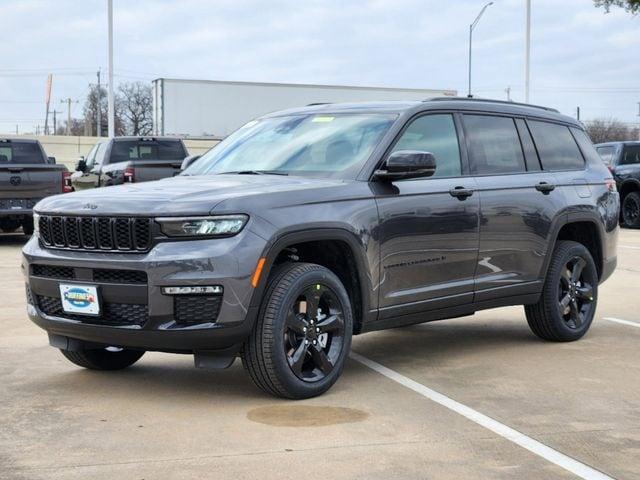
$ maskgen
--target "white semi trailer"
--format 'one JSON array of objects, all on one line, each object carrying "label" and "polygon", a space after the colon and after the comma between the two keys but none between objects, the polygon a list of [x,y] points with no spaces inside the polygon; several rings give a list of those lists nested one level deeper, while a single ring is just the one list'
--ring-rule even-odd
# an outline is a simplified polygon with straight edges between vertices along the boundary
[{"label": "white semi trailer", "polygon": [[269,112],[317,103],[354,102],[390,100],[420,100],[441,96],[456,96],[456,90],[387,88],[320,85],[191,80],[160,78],[153,81],[153,111],[154,131],[156,135],[177,135],[191,137],[204,137],[223,138],[247,122]]}]

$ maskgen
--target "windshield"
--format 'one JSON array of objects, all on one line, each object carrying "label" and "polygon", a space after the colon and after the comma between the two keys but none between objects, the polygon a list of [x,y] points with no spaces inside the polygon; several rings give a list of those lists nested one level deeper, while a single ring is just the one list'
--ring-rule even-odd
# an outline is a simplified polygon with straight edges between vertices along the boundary
[{"label": "windshield", "polygon": [[396,115],[378,114],[305,114],[268,118],[250,122],[225,139],[185,171],[184,175],[199,175],[229,173],[272,173],[348,179],[355,177],[376,146],[395,119]]},{"label": "windshield", "polygon": [[0,165],[9,163],[18,164],[43,164],[47,163],[38,144],[34,142],[0,142]]}]

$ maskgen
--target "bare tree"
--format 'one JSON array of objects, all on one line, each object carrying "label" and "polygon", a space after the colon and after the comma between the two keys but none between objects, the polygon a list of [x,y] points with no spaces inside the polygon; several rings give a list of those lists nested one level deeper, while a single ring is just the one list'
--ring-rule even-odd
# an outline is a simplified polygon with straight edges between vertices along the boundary
[{"label": "bare tree", "polygon": [[124,83],[119,86],[118,95],[121,105],[121,114],[125,123],[125,127],[128,134],[138,136],[151,134],[153,130],[152,115],[152,91],[150,85],[140,82],[133,82],[129,83]]},{"label": "bare tree", "polygon": [[[98,102],[98,89],[97,85],[91,85],[90,89],[84,104],[83,110],[84,120],[87,125],[91,125],[91,135],[97,135],[98,130],[96,124],[97,120]],[[101,87],[100,93],[101,129],[102,136],[107,136],[108,127],[108,111],[107,94],[106,89]],[[115,97],[115,134],[118,136],[126,134],[125,126],[122,117],[122,100],[119,95]]]},{"label": "bare tree", "polygon": [[588,133],[594,143],[601,143],[615,141],[635,140],[639,138],[640,130],[638,127],[631,127],[616,119],[596,119],[585,123],[585,125]]},{"label": "bare tree", "polygon": [[[70,128],[70,134],[74,136],[81,136],[85,134],[85,120],[83,119],[72,118]],[[58,123],[55,134],[58,135],[66,135],[67,120]]]},{"label": "bare tree", "polygon": [[595,7],[604,7],[607,13],[609,12],[612,6],[620,7],[633,14],[637,14],[640,13],[640,0],[594,0]]}]

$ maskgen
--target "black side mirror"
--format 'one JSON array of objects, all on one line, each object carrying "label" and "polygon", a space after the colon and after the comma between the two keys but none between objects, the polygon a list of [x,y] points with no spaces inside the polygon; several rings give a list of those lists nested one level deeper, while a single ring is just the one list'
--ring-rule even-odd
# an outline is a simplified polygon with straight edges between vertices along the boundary
[{"label": "black side mirror", "polygon": [[56,159],[57,158],[49,156],[51,157],[48,157],[48,163],[51,164],[56,164]]},{"label": "black side mirror", "polygon": [[76,163],[75,170],[81,172],[85,172],[87,167],[85,158],[84,157],[80,157]]},{"label": "black side mirror", "polygon": [[374,173],[374,177],[383,181],[391,181],[403,179],[426,177],[432,176],[436,170],[436,161],[435,157],[432,153],[428,152],[408,150],[400,150],[392,153],[388,158],[384,166],[384,169],[378,170]]},{"label": "black side mirror", "polygon": [[183,161],[181,165],[181,171],[185,170],[201,157],[201,155],[193,155],[186,157]]}]

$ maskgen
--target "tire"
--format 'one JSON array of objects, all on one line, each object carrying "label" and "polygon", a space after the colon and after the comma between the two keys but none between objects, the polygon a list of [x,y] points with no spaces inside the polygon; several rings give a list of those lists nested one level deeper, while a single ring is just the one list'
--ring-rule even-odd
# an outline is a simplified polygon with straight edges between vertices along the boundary
[{"label": "tire", "polygon": [[586,334],[593,320],[597,304],[598,275],[594,261],[588,249],[582,244],[572,241],[559,241],[555,247],[540,299],[536,304],[525,306],[525,313],[529,326],[535,335],[545,340],[561,342],[574,341],[579,339]]},{"label": "tire", "polygon": [[34,230],[34,223],[33,218],[28,218],[22,223],[23,232],[25,235],[30,236],[33,234]]},{"label": "tire", "polygon": [[81,367],[94,370],[120,370],[128,367],[134,364],[144,355],[144,351],[121,349],[117,350],[110,350],[106,348],[104,349],[91,349],[76,351],[60,350],[63,355],[71,362]]},{"label": "tire", "polygon": [[640,192],[635,191],[626,195],[622,204],[622,218],[624,225],[629,228],[640,228]]},{"label": "tire", "polygon": [[314,397],[327,391],[336,381],[341,373],[350,348],[353,324],[351,304],[346,289],[334,273],[322,266],[306,263],[288,263],[276,268],[270,276],[256,324],[242,351],[242,362],[255,384],[264,391],[272,395],[292,399],[302,399]]}]

